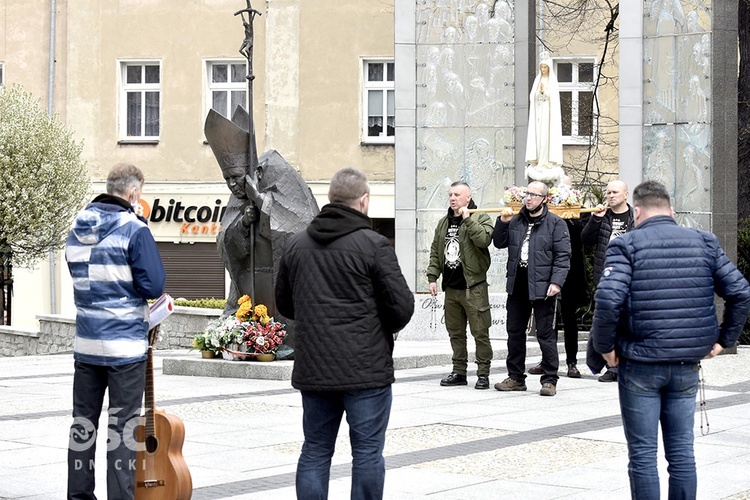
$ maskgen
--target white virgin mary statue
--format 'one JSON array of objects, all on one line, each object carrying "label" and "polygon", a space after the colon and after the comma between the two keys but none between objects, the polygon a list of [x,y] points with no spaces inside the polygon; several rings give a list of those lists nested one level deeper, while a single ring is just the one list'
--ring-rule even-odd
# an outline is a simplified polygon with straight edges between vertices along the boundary
[{"label": "white virgin mary statue", "polygon": [[525,160],[528,165],[526,169],[526,176],[532,181],[541,181],[555,186],[564,175],[563,167],[561,111],[558,82],[553,69],[553,64],[548,52],[541,52],[540,57],[539,72],[536,76],[529,97],[529,116]]}]

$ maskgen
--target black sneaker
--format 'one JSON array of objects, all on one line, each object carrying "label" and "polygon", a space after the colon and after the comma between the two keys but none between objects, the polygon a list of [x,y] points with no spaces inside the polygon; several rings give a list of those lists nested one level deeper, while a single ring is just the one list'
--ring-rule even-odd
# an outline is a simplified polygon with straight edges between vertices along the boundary
[{"label": "black sneaker", "polygon": [[603,375],[598,378],[599,383],[600,382],[616,382],[618,377],[617,371],[613,371],[608,369]]},{"label": "black sneaker", "polygon": [[464,386],[468,384],[467,380],[465,375],[455,374],[457,373],[452,373],[441,380],[440,383],[441,386]]},{"label": "black sneaker", "polygon": [[489,377],[486,375],[479,375],[477,381],[475,385],[475,389],[481,389],[479,390],[489,389],[490,387],[489,381]]},{"label": "black sneaker", "polygon": [[568,364],[568,368],[567,375],[570,378],[581,378],[581,374],[579,370],[577,369],[576,364],[577,363],[570,363],[572,364]]},{"label": "black sneaker", "polygon": [[541,366],[541,363],[540,363],[530,369],[526,372],[532,375],[540,375],[544,374],[544,371]]}]

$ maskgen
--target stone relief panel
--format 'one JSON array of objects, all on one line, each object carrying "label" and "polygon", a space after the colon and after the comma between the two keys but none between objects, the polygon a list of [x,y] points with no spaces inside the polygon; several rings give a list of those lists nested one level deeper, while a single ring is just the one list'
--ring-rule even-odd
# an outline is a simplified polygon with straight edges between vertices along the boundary
[{"label": "stone relief panel", "polygon": [[645,158],[643,176],[644,180],[654,180],[665,185],[673,199],[675,194],[675,167],[676,160],[675,131],[675,126],[662,124],[644,127],[643,146]]},{"label": "stone relief panel", "polygon": [[710,230],[710,213],[711,201],[710,182],[711,166],[709,124],[694,124],[676,125],[676,185],[673,206],[678,223],[685,226],[699,229]]},{"label": "stone relief panel", "polygon": [[711,31],[710,0],[646,0],[644,7],[644,125],[643,143],[644,165],[643,177],[664,183],[670,192],[677,221],[682,225],[710,230],[711,131]]},{"label": "stone relief panel", "polygon": [[459,180],[458,175],[463,165],[464,145],[464,133],[462,128],[423,128],[417,130],[417,210],[424,210],[438,209],[442,211],[448,208],[448,188],[452,182]]},{"label": "stone relief panel", "polygon": [[[417,80],[416,98],[417,106],[417,255],[418,291],[427,291],[426,280],[422,279],[429,261],[429,253],[437,221],[447,213],[449,185],[455,181],[464,179],[472,188],[473,198],[478,206],[500,206],[505,189],[513,184],[514,174],[513,128],[514,124],[514,53],[513,2],[504,0],[416,0]],[[497,251],[493,256],[492,279],[488,279],[494,292],[504,292],[505,258]]]}]

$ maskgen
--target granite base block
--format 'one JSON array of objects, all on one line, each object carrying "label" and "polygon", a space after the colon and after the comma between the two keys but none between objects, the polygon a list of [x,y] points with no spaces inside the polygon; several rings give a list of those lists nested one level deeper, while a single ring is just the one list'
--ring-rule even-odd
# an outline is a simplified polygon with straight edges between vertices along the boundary
[{"label": "granite base block", "polygon": [[163,363],[163,373],[169,375],[197,376],[210,377],[270,380],[290,380],[294,361],[278,361],[268,362],[246,361],[231,361],[219,359],[183,358],[177,358],[164,358]]}]

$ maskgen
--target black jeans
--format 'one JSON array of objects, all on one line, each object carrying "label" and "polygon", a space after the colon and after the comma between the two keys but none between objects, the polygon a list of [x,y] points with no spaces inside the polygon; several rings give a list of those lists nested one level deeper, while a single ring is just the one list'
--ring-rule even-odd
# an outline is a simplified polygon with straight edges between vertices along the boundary
[{"label": "black jeans", "polygon": [[572,290],[566,292],[565,287],[563,287],[560,303],[561,314],[564,334],[564,341],[566,357],[566,364],[577,364],[578,342],[578,324],[577,311],[578,309],[576,297]]},{"label": "black jeans", "polygon": [[517,381],[524,381],[526,376],[525,371],[526,345],[526,328],[533,309],[536,326],[536,336],[542,352],[541,368],[545,371],[540,380],[542,384],[548,382],[556,384],[558,379],[559,359],[557,349],[557,340],[553,325],[556,297],[532,301],[525,297],[512,294],[508,296],[507,307],[508,353],[506,363],[509,377]]},{"label": "black jeans", "polygon": [[70,429],[68,457],[68,499],[95,499],[94,492],[95,471],[94,464],[97,432],[105,391],[109,389],[109,413],[107,461],[107,496],[109,500],[134,498],[136,448],[133,434],[140,412],[145,383],[146,361],[119,366],[102,366],[76,362],[73,389],[73,413],[74,421]]}]

